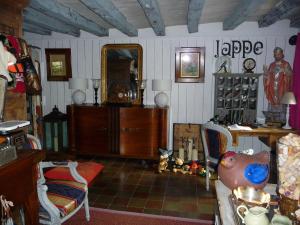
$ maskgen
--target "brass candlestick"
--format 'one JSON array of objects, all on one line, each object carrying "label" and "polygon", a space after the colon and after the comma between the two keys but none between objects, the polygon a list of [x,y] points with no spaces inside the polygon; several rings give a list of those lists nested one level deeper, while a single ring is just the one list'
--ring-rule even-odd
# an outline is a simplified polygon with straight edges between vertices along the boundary
[{"label": "brass candlestick", "polygon": [[92,79],[93,86],[94,90],[94,96],[95,100],[94,105],[97,106],[99,105],[98,100],[98,91],[100,84],[100,79]]},{"label": "brass candlestick", "polygon": [[141,80],[139,82],[139,87],[141,98],[141,106],[144,107],[143,98],[144,100],[144,91],[146,87],[146,84],[147,80],[145,79]]}]

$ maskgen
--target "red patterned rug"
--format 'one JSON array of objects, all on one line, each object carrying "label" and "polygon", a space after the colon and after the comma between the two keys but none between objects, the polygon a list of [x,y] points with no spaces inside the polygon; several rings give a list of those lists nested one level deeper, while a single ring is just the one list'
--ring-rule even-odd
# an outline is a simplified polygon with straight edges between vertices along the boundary
[{"label": "red patterned rug", "polygon": [[84,210],[82,209],[70,219],[63,224],[68,225],[126,225],[205,225],[209,225],[213,224],[213,221],[204,220],[196,219],[191,219],[178,217],[164,216],[147,214],[122,211],[118,211],[106,209],[96,208],[90,207],[91,218],[89,222],[86,221],[85,216]]}]

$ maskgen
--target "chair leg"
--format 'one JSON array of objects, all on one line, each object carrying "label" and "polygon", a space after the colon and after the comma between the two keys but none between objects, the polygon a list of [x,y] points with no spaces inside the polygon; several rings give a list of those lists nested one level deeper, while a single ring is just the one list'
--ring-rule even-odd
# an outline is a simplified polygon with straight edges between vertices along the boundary
[{"label": "chair leg", "polygon": [[89,206],[88,198],[86,197],[84,201],[85,201],[84,205],[86,217],[87,222],[88,221],[90,221],[90,217]]},{"label": "chair leg", "polygon": [[209,169],[207,165],[206,168],[206,190],[209,191]]}]

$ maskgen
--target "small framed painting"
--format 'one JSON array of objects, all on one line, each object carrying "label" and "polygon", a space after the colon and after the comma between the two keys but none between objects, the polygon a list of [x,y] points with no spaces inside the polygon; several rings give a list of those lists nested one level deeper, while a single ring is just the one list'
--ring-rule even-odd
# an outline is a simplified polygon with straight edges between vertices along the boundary
[{"label": "small framed painting", "polygon": [[180,48],[176,48],[176,70],[175,75],[176,73],[175,82],[178,83],[195,83],[200,82],[198,83],[204,82],[205,70],[205,48],[203,47],[193,47],[189,48],[181,47]]},{"label": "small framed painting", "polygon": [[67,48],[68,49],[45,49],[47,66],[47,80],[50,81],[68,81],[68,79],[72,77],[71,64],[71,49]]}]

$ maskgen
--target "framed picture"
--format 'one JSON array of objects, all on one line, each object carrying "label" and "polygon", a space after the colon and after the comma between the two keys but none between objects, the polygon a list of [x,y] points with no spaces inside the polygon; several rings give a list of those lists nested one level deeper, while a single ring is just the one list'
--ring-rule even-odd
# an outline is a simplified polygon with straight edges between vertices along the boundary
[{"label": "framed picture", "polygon": [[72,77],[71,64],[71,49],[67,48],[65,49],[45,49],[47,66],[47,80],[50,81],[68,81],[68,79]]},{"label": "framed picture", "polygon": [[180,83],[180,82],[195,83],[199,82],[204,82],[205,70],[204,71],[205,61],[205,48],[203,47],[195,47],[191,48],[176,48],[176,75],[175,82]]},{"label": "framed picture", "polygon": [[204,161],[204,155],[202,143],[201,132],[201,125],[199,124],[176,123],[175,123],[173,125],[173,149],[175,156],[176,157],[180,157],[179,154],[179,149],[182,148],[184,149],[184,157],[186,162],[188,159],[188,151],[189,139],[192,140],[192,147],[193,149],[197,149],[198,153],[198,157],[197,155],[198,160],[203,161]]}]

